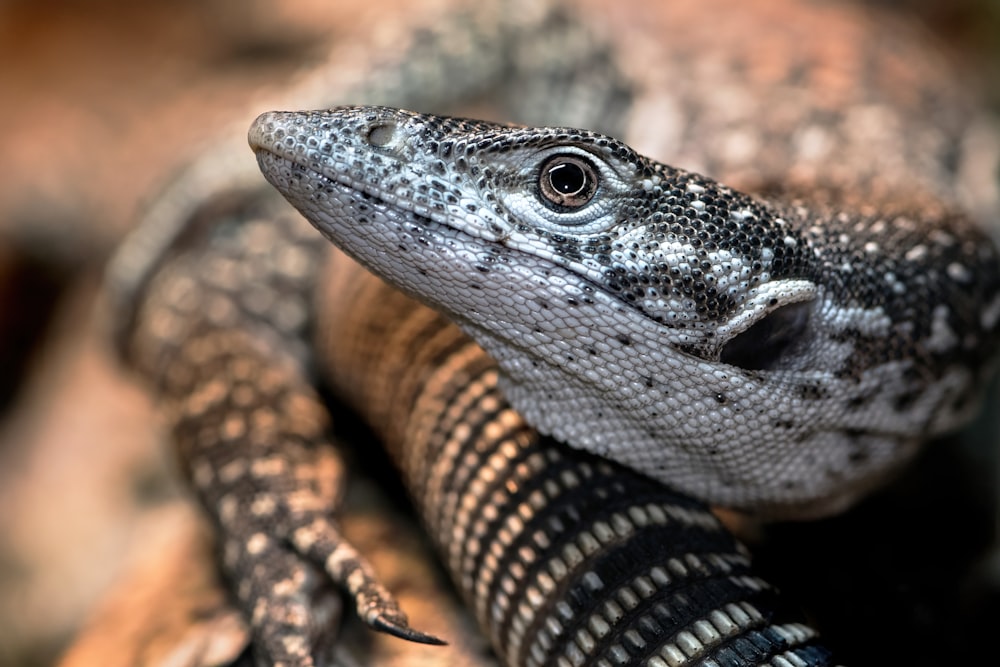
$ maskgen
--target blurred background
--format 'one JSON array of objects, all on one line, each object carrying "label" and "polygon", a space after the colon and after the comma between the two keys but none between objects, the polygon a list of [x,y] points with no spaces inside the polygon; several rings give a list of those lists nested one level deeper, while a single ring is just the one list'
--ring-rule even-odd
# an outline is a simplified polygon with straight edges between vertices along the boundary
[{"label": "blurred background", "polygon": [[[0,667],[52,665],[92,605],[180,494],[167,449],[158,439],[156,419],[143,392],[117,366],[108,348],[97,302],[102,264],[156,188],[264,89],[276,88],[325,52],[331,41],[352,38],[361,25],[374,26],[389,12],[420,12],[398,0],[154,0],[140,3],[117,0],[0,0],[0,275]],[[1000,106],[1000,3],[995,0],[884,0],[898,9],[914,14],[949,44],[996,109]],[[983,559],[996,527],[995,513],[996,432],[986,432],[963,463],[942,463],[933,452],[923,469],[954,476],[951,484],[972,493],[972,511],[960,515],[976,528],[970,545],[958,554],[956,567],[990,567]],[[935,521],[948,516],[938,497],[925,497],[927,508],[919,507],[905,518],[920,540],[894,547],[905,553],[942,536]],[[820,546],[802,559],[830,558],[831,530],[863,540],[855,525],[835,522],[808,528]],[[914,605],[930,627],[940,627],[940,612],[901,582],[881,582]],[[974,613],[984,624],[1000,618],[995,598],[971,595]],[[764,550],[760,558],[764,568],[786,569]],[[823,584],[835,593],[841,583],[835,575]],[[874,534],[880,534],[886,517],[871,520]],[[935,527],[935,535],[919,535],[921,524]],[[892,549],[881,566],[894,570]]]}]

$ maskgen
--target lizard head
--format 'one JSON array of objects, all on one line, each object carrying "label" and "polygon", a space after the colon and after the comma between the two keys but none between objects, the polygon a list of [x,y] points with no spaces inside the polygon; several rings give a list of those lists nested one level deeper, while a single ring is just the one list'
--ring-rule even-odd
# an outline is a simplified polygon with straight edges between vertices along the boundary
[{"label": "lizard head", "polygon": [[[567,128],[521,128],[372,107],[353,107],[321,112],[263,114],[251,127],[250,140],[266,178],[328,238],[381,277],[451,316],[499,362],[508,399],[538,430],[639,470],[711,502],[785,516],[829,513],[853,501],[912,455],[918,440],[953,425],[968,413],[986,373],[1000,318],[1000,272],[994,247],[957,219],[944,219],[937,243],[903,215],[886,218],[850,214],[826,203],[776,202],[753,198],[704,177],[650,161],[614,138]],[[928,280],[928,272],[955,264],[951,280]]]}]

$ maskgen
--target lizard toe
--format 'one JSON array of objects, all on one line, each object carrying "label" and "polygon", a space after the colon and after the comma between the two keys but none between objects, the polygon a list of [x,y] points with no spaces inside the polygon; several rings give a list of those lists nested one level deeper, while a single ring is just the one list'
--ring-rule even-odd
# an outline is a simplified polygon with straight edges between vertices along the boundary
[{"label": "lizard toe", "polygon": [[408,640],[420,643],[442,645],[447,643],[436,637],[411,628],[395,597],[380,582],[370,563],[345,539],[341,536],[335,524],[323,518],[319,518],[297,530],[291,536],[292,544],[316,563],[323,563],[327,575],[353,598],[359,618],[373,630],[384,632]]}]

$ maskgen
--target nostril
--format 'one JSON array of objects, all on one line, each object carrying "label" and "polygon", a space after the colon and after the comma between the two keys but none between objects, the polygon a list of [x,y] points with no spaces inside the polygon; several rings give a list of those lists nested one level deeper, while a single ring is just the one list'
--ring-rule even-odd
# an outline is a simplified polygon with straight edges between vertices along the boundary
[{"label": "nostril", "polygon": [[390,123],[381,123],[372,126],[368,131],[366,138],[371,145],[378,147],[384,147],[390,143],[395,133],[395,125]]}]

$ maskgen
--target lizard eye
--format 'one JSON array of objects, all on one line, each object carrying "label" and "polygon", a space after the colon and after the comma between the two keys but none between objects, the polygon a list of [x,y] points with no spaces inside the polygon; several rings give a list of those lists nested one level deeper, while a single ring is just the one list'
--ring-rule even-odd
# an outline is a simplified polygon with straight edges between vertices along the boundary
[{"label": "lizard eye", "polygon": [[591,163],[575,155],[555,155],[546,160],[540,168],[538,180],[539,195],[543,203],[558,211],[581,208],[592,200],[598,186],[598,172]]}]

